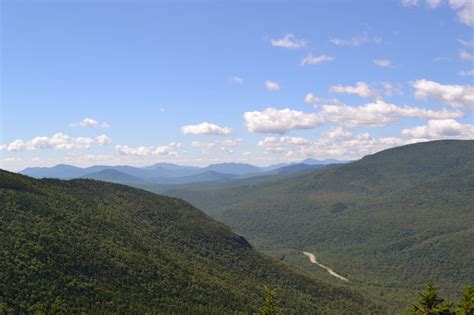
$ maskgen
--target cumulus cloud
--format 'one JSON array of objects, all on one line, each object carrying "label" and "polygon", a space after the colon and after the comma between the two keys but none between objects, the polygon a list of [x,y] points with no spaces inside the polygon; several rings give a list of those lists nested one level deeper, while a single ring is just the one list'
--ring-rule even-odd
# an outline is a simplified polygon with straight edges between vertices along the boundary
[{"label": "cumulus cloud", "polygon": [[373,59],[373,62],[376,66],[384,68],[388,68],[392,67],[392,63],[391,60],[387,59]]},{"label": "cumulus cloud", "polygon": [[292,145],[300,147],[310,145],[311,141],[307,139],[302,137],[296,136],[291,137],[287,136],[279,137],[269,136],[261,140],[257,144],[258,146],[264,148],[265,152],[280,153],[288,152],[285,149],[285,145]]},{"label": "cumulus cloud", "polygon": [[203,123],[195,125],[186,125],[181,127],[181,132],[185,135],[227,135],[231,133],[232,129],[228,127],[221,127],[212,123],[204,122]]},{"label": "cumulus cloud", "polygon": [[[474,1],[470,0],[449,0],[448,2],[451,9],[455,11],[460,22],[466,25],[470,26],[474,26]],[[442,0],[425,0],[428,7],[433,9],[440,6]],[[413,6],[417,6],[420,2],[419,0],[401,0],[401,4],[406,7]]]},{"label": "cumulus cloud", "polygon": [[462,124],[452,119],[446,119],[442,120],[429,120],[427,124],[423,126],[419,126],[412,128],[402,130],[402,134],[418,141],[426,140],[443,139],[474,139],[474,125],[470,124]]},{"label": "cumulus cloud", "polygon": [[449,4],[452,9],[456,11],[459,21],[464,24],[470,26],[474,26],[474,1],[470,0],[449,0]]},{"label": "cumulus cloud", "polygon": [[296,49],[301,48],[306,46],[306,42],[305,40],[296,38],[293,34],[290,33],[279,39],[271,39],[271,45],[275,47],[279,47],[291,49]]},{"label": "cumulus cloud", "polygon": [[96,141],[101,145],[105,145],[111,143],[112,139],[109,137],[105,135],[101,135],[96,137]]},{"label": "cumulus cloud", "polygon": [[36,137],[30,140],[26,141],[19,139],[16,140],[7,145],[4,145],[4,149],[8,151],[27,151],[49,149],[58,149],[62,150],[69,149],[78,149],[89,148],[94,142],[94,140],[90,138],[80,137],[72,137],[68,135],[61,133],[57,133],[50,137],[42,136]]},{"label": "cumulus cloud", "polygon": [[273,108],[267,108],[262,111],[245,112],[244,115],[245,124],[249,132],[268,133],[283,133],[290,130],[297,129],[307,129],[316,127],[323,122],[322,118],[318,115],[314,113],[306,113],[287,108],[280,110]]},{"label": "cumulus cloud", "polygon": [[401,84],[395,85],[394,85],[388,82],[382,82],[383,90],[384,94],[389,97],[390,97],[394,95],[402,95],[403,93],[402,89],[400,85]]},{"label": "cumulus cloud", "polygon": [[466,61],[470,61],[474,60],[474,55],[471,54],[465,50],[460,50],[459,52],[459,56],[462,60]]},{"label": "cumulus cloud", "polygon": [[315,108],[317,105],[326,104],[340,104],[342,103],[338,100],[334,98],[329,98],[331,99],[325,98],[321,98],[312,93],[307,93],[304,98],[304,102],[313,105]]},{"label": "cumulus cloud", "polygon": [[335,58],[331,56],[323,54],[318,56],[313,56],[311,53],[301,60],[300,64],[303,65],[310,64],[308,65],[313,65],[334,60]]},{"label": "cumulus cloud", "polygon": [[371,37],[365,32],[364,33],[354,36],[350,39],[332,38],[329,39],[329,42],[337,46],[348,46],[357,47],[370,42],[379,43],[381,42],[381,38],[377,36]]},{"label": "cumulus cloud", "polygon": [[412,83],[412,85],[415,89],[415,97],[419,99],[424,99],[431,98],[443,103],[450,105],[455,108],[459,108],[474,109],[474,87],[466,85],[446,85],[433,81],[426,80],[418,80]]},{"label": "cumulus cloud", "polygon": [[349,106],[344,104],[340,105],[324,105],[322,108],[322,118],[326,121],[350,127],[366,126],[367,127],[381,127],[398,122],[401,117],[414,117],[426,119],[437,119],[458,118],[464,114],[459,111],[448,111],[447,109],[437,110],[430,110],[416,107],[404,106],[399,106],[379,100],[375,102],[360,106]]},{"label": "cumulus cloud", "polygon": [[191,145],[192,147],[199,148],[201,149],[203,154],[207,154],[211,151],[215,149],[218,149],[225,152],[229,153],[233,153],[235,148],[241,140],[242,139],[231,140],[227,139],[229,140],[219,141],[193,141]]},{"label": "cumulus cloud", "polygon": [[126,145],[116,145],[115,150],[118,154],[128,156],[148,157],[149,156],[161,156],[176,157],[179,155],[179,151],[182,144],[173,142],[163,146],[150,146],[130,147]]},{"label": "cumulus cloud", "polygon": [[283,145],[280,140],[276,137],[265,137],[264,139],[259,141],[257,145],[265,149],[266,152],[280,153],[285,151]]},{"label": "cumulus cloud", "polygon": [[329,92],[352,94],[357,95],[363,98],[367,98],[378,99],[379,97],[378,93],[373,89],[371,89],[367,83],[360,81],[356,83],[356,86],[345,86],[339,85],[331,86],[329,90],[331,91]]},{"label": "cumulus cloud", "polygon": [[82,122],[77,123],[73,123],[69,125],[72,127],[82,127],[101,128],[109,128],[110,126],[106,123],[104,122],[100,123],[94,119],[90,118],[86,118],[81,121]]},{"label": "cumulus cloud", "polygon": [[278,83],[268,80],[265,82],[265,86],[268,90],[277,91],[281,89],[280,85]]},{"label": "cumulus cloud", "polygon": [[368,154],[372,154],[385,149],[406,144],[413,142],[412,141],[395,137],[385,137],[377,138],[365,133],[354,134],[342,129],[338,128],[336,129],[331,129],[325,132],[309,146],[301,147],[300,154],[304,156],[310,156],[315,157],[318,159],[326,159],[333,158],[345,160],[351,160],[358,159]]}]

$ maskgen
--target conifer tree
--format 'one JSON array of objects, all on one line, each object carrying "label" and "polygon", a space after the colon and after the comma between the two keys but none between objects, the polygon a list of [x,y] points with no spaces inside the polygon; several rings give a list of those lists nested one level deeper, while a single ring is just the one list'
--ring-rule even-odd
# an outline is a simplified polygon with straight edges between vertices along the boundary
[{"label": "conifer tree", "polygon": [[259,312],[262,315],[276,315],[277,313],[276,309],[275,290],[268,287],[264,285],[263,288],[265,296],[264,298],[264,302]]},{"label": "conifer tree", "polygon": [[464,289],[462,299],[458,305],[458,307],[456,311],[456,314],[461,315],[474,315],[474,286],[469,286]]},{"label": "conifer tree", "polygon": [[438,289],[431,280],[426,286],[424,291],[419,293],[420,297],[417,304],[413,305],[412,309],[407,314],[420,315],[443,315],[454,314],[451,310],[453,303],[446,302],[440,297],[438,293]]}]

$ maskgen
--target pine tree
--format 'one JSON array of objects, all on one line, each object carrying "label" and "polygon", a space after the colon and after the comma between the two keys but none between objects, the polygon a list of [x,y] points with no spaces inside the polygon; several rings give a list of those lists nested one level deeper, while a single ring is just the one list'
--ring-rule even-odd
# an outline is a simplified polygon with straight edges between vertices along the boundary
[{"label": "pine tree", "polygon": [[424,291],[419,293],[420,297],[418,301],[418,304],[414,305],[410,311],[408,311],[408,314],[421,315],[443,315],[454,314],[451,310],[453,303],[445,302],[444,299],[440,298],[438,293],[438,289],[431,280],[426,286]]},{"label": "pine tree", "polygon": [[461,315],[474,315],[474,286],[470,286],[465,288],[463,292],[463,296],[461,301],[458,305],[458,307],[456,311],[456,314]]},{"label": "pine tree", "polygon": [[262,315],[275,315],[277,314],[276,307],[275,293],[276,290],[270,288],[264,285],[263,288],[265,296],[264,298],[264,302],[262,306],[258,312]]}]

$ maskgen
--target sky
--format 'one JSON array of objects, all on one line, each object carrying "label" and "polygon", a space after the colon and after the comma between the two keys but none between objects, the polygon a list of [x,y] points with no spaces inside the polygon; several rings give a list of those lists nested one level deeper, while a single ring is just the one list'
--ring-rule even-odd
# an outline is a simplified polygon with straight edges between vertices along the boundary
[{"label": "sky", "polygon": [[240,162],[262,165],[301,160],[305,158],[353,160],[395,146],[439,139],[474,139],[474,0],[314,1],[42,1],[3,0],[1,4],[1,47],[0,168],[15,171],[34,166],[50,166],[62,163],[83,166],[102,164],[122,164],[142,166],[165,162],[187,165],[205,165],[222,162]]}]

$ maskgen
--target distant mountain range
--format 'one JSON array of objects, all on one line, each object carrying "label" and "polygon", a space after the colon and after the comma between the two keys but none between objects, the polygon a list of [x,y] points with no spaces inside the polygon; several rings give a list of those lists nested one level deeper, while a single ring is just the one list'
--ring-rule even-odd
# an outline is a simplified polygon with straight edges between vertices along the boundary
[{"label": "distant mountain range", "polygon": [[113,166],[99,165],[83,168],[64,164],[60,164],[53,167],[33,167],[24,169],[19,173],[36,178],[53,178],[62,179],[85,178],[100,180],[118,183],[138,185],[155,184],[181,184],[199,182],[203,182],[243,178],[301,171],[307,169],[321,168],[333,164],[345,163],[347,161],[329,160],[325,160],[321,161],[309,158],[299,163],[284,163],[261,167],[243,163],[228,163],[212,164],[206,167],[201,167],[185,166],[168,163],[160,163],[144,167],[136,167],[124,165]]}]

